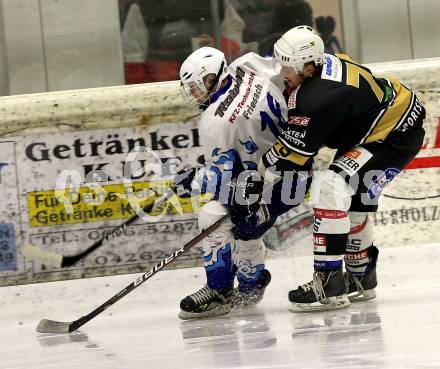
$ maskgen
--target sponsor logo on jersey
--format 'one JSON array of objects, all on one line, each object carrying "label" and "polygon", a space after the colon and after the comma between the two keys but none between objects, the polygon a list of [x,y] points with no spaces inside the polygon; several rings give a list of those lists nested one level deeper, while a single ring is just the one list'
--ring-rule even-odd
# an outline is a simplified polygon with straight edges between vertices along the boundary
[{"label": "sponsor logo on jersey", "polygon": [[[249,119],[249,116],[253,111],[257,105],[259,97],[260,97],[263,87],[261,84],[257,84],[254,86],[253,85],[255,77],[255,72],[250,72],[246,90],[241,100],[237,105],[228,120],[230,123],[234,123],[239,114],[243,111],[243,116],[247,119]],[[252,99],[250,103],[246,105],[245,110],[243,108],[252,92],[253,87],[255,87],[255,90],[252,95]]]},{"label": "sponsor logo on jersey", "polygon": [[245,76],[245,72],[241,69],[238,67],[236,70],[235,83],[234,87],[230,89],[229,90],[225,99],[220,103],[215,112],[215,116],[218,116],[223,117],[226,111],[239,93],[240,87],[242,85],[243,81],[243,77]]},{"label": "sponsor logo on jersey", "polygon": [[289,116],[288,119],[288,124],[292,124],[302,126],[307,126],[309,123],[310,122],[310,118],[309,117],[299,116]]},{"label": "sponsor logo on jersey", "polygon": [[325,235],[319,234],[314,234],[313,237],[314,248],[314,252],[321,252],[325,253],[326,251],[327,243],[327,239]]},{"label": "sponsor logo on jersey", "polygon": [[411,128],[415,125],[420,123],[420,118],[422,114],[425,114],[425,110],[423,106],[419,101],[415,95],[413,95],[413,99],[412,103],[408,109],[406,113],[398,124],[396,130],[404,132]]},{"label": "sponsor logo on jersey", "polygon": [[387,168],[384,173],[375,180],[368,188],[368,195],[370,199],[372,199],[376,197],[383,189],[386,185],[392,181],[392,179],[400,173],[400,170],[396,168]]},{"label": "sponsor logo on jersey", "polygon": [[252,100],[248,105],[247,103],[245,110],[243,111],[243,115],[247,121],[250,117],[250,116],[255,109],[256,107],[263,88],[262,85],[258,84],[255,86],[255,90],[253,95]]},{"label": "sponsor logo on jersey", "polygon": [[335,56],[326,54],[325,53],[323,70],[320,78],[324,79],[336,81],[341,82],[342,80],[342,65],[341,61]]},{"label": "sponsor logo on jersey", "polygon": [[332,74],[332,67],[333,63],[330,58],[326,58],[325,69],[325,73],[327,76],[331,76]]},{"label": "sponsor logo on jersey", "polygon": [[282,138],[292,144],[298,146],[305,147],[306,145],[304,141],[306,134],[306,132],[299,132],[289,128],[282,133]]},{"label": "sponsor logo on jersey", "polygon": [[366,164],[366,163],[372,156],[371,152],[362,147],[358,147],[355,149],[345,153],[336,159],[332,164],[341,169],[349,175],[352,176],[361,168]]}]

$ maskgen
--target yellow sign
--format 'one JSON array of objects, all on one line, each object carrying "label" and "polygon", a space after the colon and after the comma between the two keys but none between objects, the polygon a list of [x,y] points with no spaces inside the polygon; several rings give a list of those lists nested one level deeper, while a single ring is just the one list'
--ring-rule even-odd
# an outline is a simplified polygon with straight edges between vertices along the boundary
[{"label": "yellow sign", "polygon": [[[100,186],[96,188],[82,187],[75,189],[37,191],[28,193],[27,198],[29,213],[29,222],[31,227],[41,227],[68,224],[84,223],[129,218],[137,213],[136,208],[144,207],[151,204],[157,199],[165,194],[169,187],[170,182],[165,181],[161,182],[140,182],[132,183],[126,189],[123,184],[115,184]],[[186,198],[181,198],[176,195],[169,201],[158,207],[147,215],[154,216],[194,212],[210,199],[210,193]]]}]

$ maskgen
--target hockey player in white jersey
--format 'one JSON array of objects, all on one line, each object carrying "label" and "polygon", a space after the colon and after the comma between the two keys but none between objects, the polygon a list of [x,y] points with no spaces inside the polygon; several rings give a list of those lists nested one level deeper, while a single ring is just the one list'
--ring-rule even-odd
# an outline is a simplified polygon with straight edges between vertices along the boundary
[{"label": "hockey player in white jersey", "polygon": [[[196,103],[203,112],[200,119],[199,131],[206,161],[206,172],[201,189],[213,194],[213,199],[201,209],[198,222],[200,230],[206,229],[230,210],[231,219],[202,241],[207,282],[205,286],[182,300],[179,318],[188,319],[225,314],[229,312],[232,306],[240,307],[258,303],[262,298],[266,287],[270,281],[270,273],[265,267],[265,248],[261,237],[274,223],[278,216],[302,202],[308,183],[308,174],[292,177],[284,187],[281,182],[274,186],[271,198],[256,202],[251,194],[260,192],[262,182],[248,176],[256,171],[258,162],[262,154],[268,150],[286,123],[282,117],[286,116],[287,108],[280,88],[283,82],[273,70],[272,62],[253,53],[249,53],[237,59],[228,68],[222,51],[209,47],[204,47],[192,53],[181,66],[180,73],[182,94],[186,101]],[[233,290],[235,275],[239,286]]]}]

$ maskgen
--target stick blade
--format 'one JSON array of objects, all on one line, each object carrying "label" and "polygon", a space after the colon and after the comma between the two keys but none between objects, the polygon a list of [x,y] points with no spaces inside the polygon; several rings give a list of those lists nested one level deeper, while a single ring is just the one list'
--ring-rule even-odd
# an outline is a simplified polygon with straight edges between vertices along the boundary
[{"label": "stick blade", "polygon": [[44,319],[42,319],[38,325],[36,329],[37,332],[42,333],[70,333],[72,330],[73,332],[72,325],[73,322],[60,322],[52,320]]},{"label": "stick blade", "polygon": [[59,254],[53,252],[47,251],[35,246],[28,243],[26,243],[21,246],[20,251],[23,256],[33,261],[37,261],[42,263],[48,265],[58,268],[60,268],[62,265],[63,256]]}]

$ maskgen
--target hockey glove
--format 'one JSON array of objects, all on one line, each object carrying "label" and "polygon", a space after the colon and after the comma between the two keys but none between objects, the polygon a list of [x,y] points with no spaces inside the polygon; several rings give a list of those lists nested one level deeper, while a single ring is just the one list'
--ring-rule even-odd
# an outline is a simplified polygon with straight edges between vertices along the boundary
[{"label": "hockey glove", "polygon": [[231,210],[231,220],[235,225],[239,219],[245,218],[251,214],[257,212],[260,207],[261,194],[262,194],[264,182],[260,175],[255,171],[244,171],[239,176],[235,184],[235,188],[234,197]]},{"label": "hockey glove", "polygon": [[[267,229],[263,224],[270,220],[270,214],[266,204],[263,202],[260,203],[257,211],[250,214],[245,217],[240,217],[236,219],[235,226],[232,231],[234,235],[235,239],[245,240],[260,238]],[[269,227],[272,223],[268,225]]]}]

